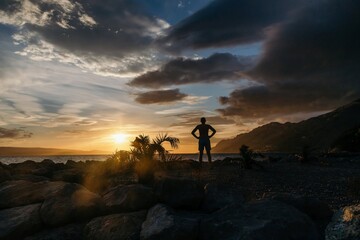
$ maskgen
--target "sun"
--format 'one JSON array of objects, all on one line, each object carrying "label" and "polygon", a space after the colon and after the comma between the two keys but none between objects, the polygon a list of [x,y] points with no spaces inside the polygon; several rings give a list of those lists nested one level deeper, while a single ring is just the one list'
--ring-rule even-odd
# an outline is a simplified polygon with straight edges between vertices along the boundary
[{"label": "sun", "polygon": [[113,138],[116,143],[124,143],[126,141],[127,137],[127,135],[122,133],[117,133],[119,134],[115,134],[114,133]]}]

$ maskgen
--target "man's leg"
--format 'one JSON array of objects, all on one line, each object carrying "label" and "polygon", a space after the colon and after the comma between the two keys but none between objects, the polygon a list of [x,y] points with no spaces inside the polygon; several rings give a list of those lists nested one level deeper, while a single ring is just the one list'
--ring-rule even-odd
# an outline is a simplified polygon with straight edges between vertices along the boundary
[{"label": "man's leg", "polygon": [[210,139],[206,144],[206,146],[205,147],[208,159],[208,162],[211,163],[212,161],[211,154],[211,150]]},{"label": "man's leg", "polygon": [[199,150],[199,162],[202,163],[203,155],[203,149],[201,150]]},{"label": "man's leg", "polygon": [[208,162],[211,163],[212,162],[211,153],[210,149],[207,149],[206,153],[207,151]]}]

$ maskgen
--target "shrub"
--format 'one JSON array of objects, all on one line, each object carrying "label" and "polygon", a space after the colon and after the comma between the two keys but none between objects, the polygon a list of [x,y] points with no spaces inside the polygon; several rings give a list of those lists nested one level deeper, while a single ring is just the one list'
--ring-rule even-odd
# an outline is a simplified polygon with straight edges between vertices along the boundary
[{"label": "shrub", "polygon": [[132,156],[137,160],[136,168],[135,169],[138,176],[138,183],[152,183],[154,179],[154,175],[156,166],[156,162],[157,158],[162,161],[166,161],[167,156],[168,152],[162,145],[164,142],[168,142],[172,148],[177,148],[179,143],[180,142],[178,138],[172,137],[167,134],[159,134],[156,138],[151,141],[149,137],[144,135],[139,135],[131,144],[132,147],[130,151]]}]

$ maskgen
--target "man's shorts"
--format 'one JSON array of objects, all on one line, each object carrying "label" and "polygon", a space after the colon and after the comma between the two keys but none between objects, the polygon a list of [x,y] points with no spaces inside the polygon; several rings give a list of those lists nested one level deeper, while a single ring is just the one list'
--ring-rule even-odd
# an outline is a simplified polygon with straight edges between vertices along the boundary
[{"label": "man's shorts", "polygon": [[199,151],[203,151],[205,147],[206,151],[210,151],[211,149],[210,139],[208,138],[200,138],[199,141],[199,145],[198,149]]}]

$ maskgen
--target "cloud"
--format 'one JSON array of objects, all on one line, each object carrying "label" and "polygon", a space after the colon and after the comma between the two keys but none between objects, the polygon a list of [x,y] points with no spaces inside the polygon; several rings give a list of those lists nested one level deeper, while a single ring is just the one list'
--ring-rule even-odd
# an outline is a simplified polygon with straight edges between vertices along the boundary
[{"label": "cloud", "polygon": [[260,117],[285,115],[300,112],[312,112],[333,109],[360,97],[360,71],[358,67],[360,63],[360,35],[358,31],[360,27],[360,19],[357,13],[360,8],[360,2],[348,0],[344,1],[333,0],[317,2],[297,13],[287,21],[280,24],[273,28],[266,42],[263,54],[255,67],[245,74],[250,78],[258,82],[260,86],[255,86],[245,89],[238,89],[232,92],[229,97],[223,97],[218,100],[227,107],[219,110],[224,116]]},{"label": "cloud", "polygon": [[162,90],[146,92],[137,95],[135,99],[136,102],[143,104],[166,104],[171,103],[182,100],[188,96],[189,95],[180,92],[179,89],[173,89],[169,90]]},{"label": "cloud", "polygon": [[1,16],[0,22],[15,25],[38,33],[47,41],[53,44],[74,52],[86,53],[89,52],[102,55],[118,56],[122,56],[126,53],[135,51],[146,48],[158,34],[161,34],[162,29],[168,26],[165,22],[150,15],[143,11],[140,6],[129,0],[120,1],[110,0],[105,1],[95,0],[83,5],[78,1],[63,0],[59,1],[50,0],[36,1],[24,0],[20,4],[16,4],[17,8],[10,11],[6,7]]},{"label": "cloud", "polygon": [[265,29],[271,25],[279,22],[289,15],[291,11],[306,3],[308,1],[294,0],[275,0],[271,1],[255,0],[215,0],[210,4],[173,27],[171,29],[166,37],[162,38],[159,42],[162,46],[168,50],[178,52],[182,50],[191,48],[193,49],[225,46],[249,43],[257,41],[263,40],[265,36]]},{"label": "cloud", "polygon": [[[194,126],[200,124],[200,118],[205,116],[208,123],[212,125],[230,125],[235,124],[235,121],[231,119],[227,119],[223,117],[219,116],[206,116],[206,114],[197,113],[193,113],[191,114],[185,114],[178,116],[180,119],[180,121],[171,125],[172,126],[178,126],[182,127],[187,126],[185,127]],[[196,115],[196,117],[193,116]]]},{"label": "cloud", "polygon": [[21,1],[9,0],[0,5],[0,23],[16,26],[19,30],[14,36],[14,43],[24,48],[17,52],[34,60],[43,61],[57,60],[66,63],[70,63],[95,73],[109,76],[126,76],[136,73],[138,74],[151,69],[158,63],[152,47],[154,39],[163,34],[163,30],[169,26],[166,22],[153,16],[144,10],[139,4],[129,0],[118,1],[112,0],[101,1],[97,0],[85,3],[78,1],[63,0],[59,1],[49,0],[36,1],[26,0]]},{"label": "cloud", "polygon": [[208,83],[226,80],[237,80],[241,78],[241,72],[249,69],[254,63],[254,57],[240,57],[227,53],[216,53],[207,58],[199,59],[191,59],[179,58],[172,60],[164,65],[161,69],[155,71],[151,71],[137,77],[128,83],[131,86],[151,88],[157,88],[166,86],[196,83]]},{"label": "cloud", "polygon": [[0,127],[0,139],[8,138],[11,139],[19,139],[28,138],[32,137],[33,133],[31,133],[22,129],[16,129],[18,128],[12,129],[8,129]]}]

